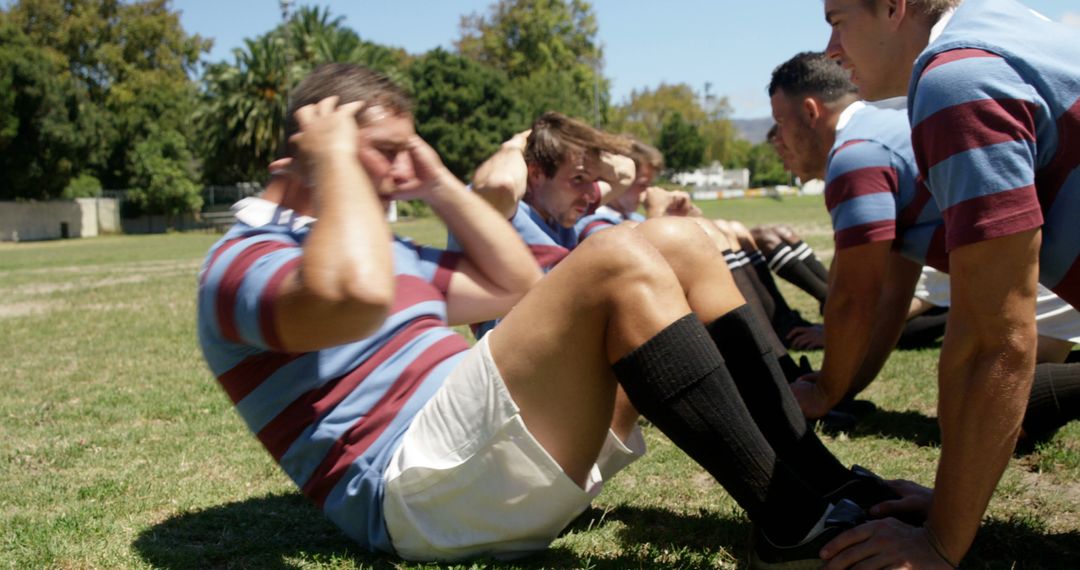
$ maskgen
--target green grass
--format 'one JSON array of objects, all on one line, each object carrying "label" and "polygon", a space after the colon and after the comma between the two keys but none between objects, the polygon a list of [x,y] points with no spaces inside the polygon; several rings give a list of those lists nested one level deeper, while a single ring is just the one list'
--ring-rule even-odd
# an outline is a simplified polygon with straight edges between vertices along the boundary
[{"label": "green grass", "polygon": [[[359,551],[300,496],[244,427],[200,359],[194,332],[195,272],[215,235],[194,233],[0,245],[0,482],[0,568],[427,568]],[[482,562],[474,567],[515,568],[729,568],[743,565],[749,522],[726,493],[655,430],[646,427],[651,453],[619,476],[549,551],[509,564]],[[1080,425],[1075,423],[1009,466],[968,563],[971,567],[1073,568],[1080,556]],[[867,394],[881,409],[852,432],[824,437],[843,462],[865,464],[883,475],[932,482],[937,454],[935,350],[898,352]],[[704,202],[707,214],[754,222],[790,222],[826,258],[831,251],[827,220],[820,197]],[[443,231],[435,219],[399,223],[398,231],[428,243],[442,243]],[[810,297],[781,282],[790,300],[808,316],[816,313]]]}]

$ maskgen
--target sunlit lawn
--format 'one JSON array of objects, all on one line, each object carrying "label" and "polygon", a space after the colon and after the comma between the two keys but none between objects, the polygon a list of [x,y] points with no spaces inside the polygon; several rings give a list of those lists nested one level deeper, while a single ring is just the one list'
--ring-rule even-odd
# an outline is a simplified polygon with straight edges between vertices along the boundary
[{"label": "sunlit lawn", "polygon": [[[214,235],[194,233],[0,245],[0,566],[15,568],[214,568],[295,568],[418,567],[357,549],[298,494],[243,425],[203,364],[194,335],[195,272]],[[651,453],[614,480],[589,509],[548,552],[509,564],[482,562],[477,566],[537,568],[685,568],[734,567],[744,564],[749,522],[723,490],[652,428],[646,427]],[[968,563],[972,567],[1068,568],[1080,565],[1080,426],[1074,423],[1032,454],[1015,460],[1009,467]],[[937,452],[935,350],[898,352],[866,396],[880,407],[851,433],[824,437],[843,462],[864,464],[884,475],[932,482]],[[753,223],[782,221],[794,225],[826,260],[831,254],[828,220],[820,197],[702,203],[708,213]],[[397,231],[438,245],[444,233],[436,220],[399,222]],[[788,298],[812,319],[817,315],[814,301],[783,282]]]}]

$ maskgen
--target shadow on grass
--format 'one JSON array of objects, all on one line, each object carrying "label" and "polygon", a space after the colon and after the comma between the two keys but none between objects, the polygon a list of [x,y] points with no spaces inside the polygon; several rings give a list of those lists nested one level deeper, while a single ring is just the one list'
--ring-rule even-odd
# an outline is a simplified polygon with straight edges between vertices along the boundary
[{"label": "shadow on grass", "polygon": [[910,441],[920,446],[940,446],[940,431],[937,419],[925,415],[916,411],[900,411],[884,410],[880,408],[861,419],[852,431],[847,432],[849,437],[865,437],[869,436],[901,439]]},{"label": "shadow on grass", "polygon": [[972,549],[964,561],[964,567],[977,568],[1025,569],[1030,568],[1076,568],[1080,557],[1080,532],[1073,531],[1057,534],[1048,533],[1041,522],[1025,519],[995,520],[984,521]]},{"label": "shadow on grass", "polygon": [[[134,550],[151,566],[168,569],[217,568],[289,569],[348,559],[365,568],[432,567],[405,563],[395,557],[367,552],[344,535],[299,493],[260,497],[176,515],[142,532],[133,543]],[[580,554],[568,547],[557,547],[508,563],[480,560],[457,567],[514,568],[589,568],[663,567],[654,557],[662,552],[679,551],[684,558],[710,558],[722,548],[735,549],[741,556],[750,530],[747,522],[707,512],[685,515],[661,509],[621,506],[606,511],[590,508],[571,524],[563,533],[585,533],[617,520],[626,526],[617,533],[622,556],[599,559]]]}]

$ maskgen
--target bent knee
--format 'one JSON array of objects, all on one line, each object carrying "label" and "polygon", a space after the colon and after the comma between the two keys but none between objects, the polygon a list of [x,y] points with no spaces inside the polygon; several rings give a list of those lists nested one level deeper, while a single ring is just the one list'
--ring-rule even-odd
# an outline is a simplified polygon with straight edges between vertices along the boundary
[{"label": "bent knee", "polygon": [[[694,218],[676,217],[663,217],[649,220],[638,226],[637,231],[649,241],[652,245],[666,256],[697,248],[708,247],[715,245],[711,235],[706,227],[707,221],[700,221]],[[720,235],[718,231],[713,233]]]},{"label": "bent knee", "polygon": [[762,250],[764,253],[769,254],[785,243],[775,226],[758,226],[751,229],[750,233],[758,248]]}]

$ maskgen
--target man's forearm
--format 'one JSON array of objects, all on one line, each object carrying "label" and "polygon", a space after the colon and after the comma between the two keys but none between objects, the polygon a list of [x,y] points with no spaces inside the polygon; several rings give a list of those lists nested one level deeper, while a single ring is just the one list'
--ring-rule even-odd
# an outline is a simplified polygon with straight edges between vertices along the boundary
[{"label": "man's forearm", "polygon": [[524,157],[525,144],[526,138],[520,134],[501,144],[499,150],[478,167],[474,176],[472,187],[475,193],[485,200],[505,218],[511,217],[518,203],[524,196],[527,186],[528,169]]},{"label": "man's forearm", "polygon": [[385,212],[377,198],[367,175],[353,156],[328,156],[315,159],[312,177],[315,187],[315,214],[319,220],[305,242],[301,268],[301,281],[310,291],[330,300],[357,297],[356,289],[361,288],[371,294],[358,297],[391,295],[394,286],[390,244],[391,232],[385,218]]},{"label": "man's forearm", "polygon": [[945,550],[950,561],[958,563],[973,542],[982,517],[997,484],[1012,455],[1024,412],[1034,368],[1031,350],[1015,345],[978,347],[974,350],[964,350],[951,339],[947,339],[942,349],[939,382],[940,397],[939,416],[942,438],[941,454],[929,520],[930,528]]},{"label": "man's forearm", "polygon": [[852,395],[864,389],[877,377],[896,345],[902,333],[907,320],[908,310],[922,267],[894,252],[890,254],[890,261],[885,281],[875,314],[874,327],[864,360],[853,380],[848,394]]},{"label": "man's forearm", "polygon": [[492,283],[507,291],[526,291],[542,274],[530,252],[512,226],[494,209],[473,193],[464,188],[456,179],[449,180],[428,199],[435,213],[446,223],[449,232],[455,237],[462,248],[463,255]]},{"label": "man's forearm", "polygon": [[838,403],[848,393],[855,378],[862,366],[871,345],[871,339],[875,326],[875,311],[878,292],[871,289],[866,291],[847,291],[842,288],[827,295],[825,310],[825,352],[818,384],[830,407]]}]

